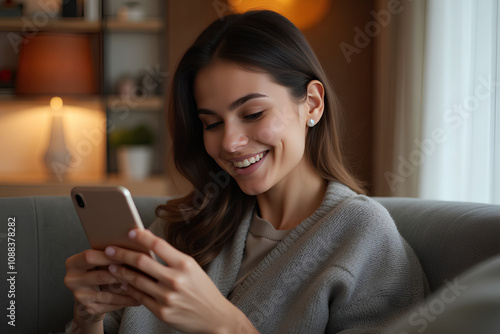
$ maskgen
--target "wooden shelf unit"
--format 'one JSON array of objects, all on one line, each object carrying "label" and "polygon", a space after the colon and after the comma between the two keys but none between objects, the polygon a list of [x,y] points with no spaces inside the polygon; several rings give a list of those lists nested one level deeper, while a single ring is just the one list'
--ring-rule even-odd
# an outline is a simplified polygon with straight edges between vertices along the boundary
[{"label": "wooden shelf unit", "polygon": [[163,29],[164,25],[162,21],[158,19],[154,18],[148,19],[144,21],[136,21],[138,22],[131,21],[127,21],[111,18],[105,19],[105,29],[112,32],[134,32],[155,33],[159,33]]},{"label": "wooden shelf unit", "polygon": [[46,175],[21,175],[0,176],[0,197],[49,196],[69,196],[71,189],[76,186],[86,185],[87,186],[123,186],[127,188],[133,196],[158,196],[175,195],[168,185],[168,180],[163,176],[152,176],[144,180],[131,180],[123,178],[118,175],[110,175],[106,177],[100,176],[88,176],[68,177],[63,179],[61,183],[58,179],[51,179]]},{"label": "wooden shelf unit", "polygon": [[[14,34],[20,37],[28,37],[43,32],[90,34],[97,74],[100,82],[100,94],[75,97],[74,106],[100,103],[107,114],[107,119],[115,128],[126,127],[143,122],[151,126],[156,135],[153,175],[162,175],[139,181],[131,181],[118,177],[114,157],[114,150],[106,147],[108,175],[99,177],[81,177],[61,183],[51,181],[39,175],[18,175],[0,174],[0,197],[11,196],[24,196],[32,194],[65,194],[70,187],[76,184],[92,184],[96,185],[119,184],[130,187],[139,194],[163,195],[167,192],[165,184],[165,158],[166,150],[164,142],[165,130],[163,115],[165,94],[164,83],[158,84],[158,89],[148,91],[142,96],[134,96],[130,102],[116,93],[115,84],[121,75],[129,75],[138,81],[145,70],[152,69],[151,73],[166,74],[166,35],[165,30],[166,2],[157,0],[144,3],[146,19],[139,21],[127,21],[116,17],[116,10],[121,5],[120,1],[105,1],[100,21],[89,21],[84,18],[53,18],[45,15],[43,20],[40,16],[30,16],[11,18],[5,17],[0,19],[0,34],[7,38],[2,45],[10,45]],[[13,88],[0,90],[0,114],[7,114],[12,110],[20,110],[33,104],[46,105],[49,98],[42,96],[27,96],[15,95]],[[13,51],[5,57],[0,56],[0,67],[13,68],[12,59],[18,55],[18,51]],[[123,113],[115,112],[115,108],[121,110],[125,107],[128,119],[121,123]]]},{"label": "wooden shelf unit", "polygon": [[99,21],[94,22],[86,21],[82,18],[65,18],[51,19],[46,21],[38,22],[26,17],[22,17],[18,18],[2,18],[0,21],[0,31],[5,32],[20,32],[24,33],[45,32],[57,32],[80,33],[99,33],[101,30],[101,22]]}]

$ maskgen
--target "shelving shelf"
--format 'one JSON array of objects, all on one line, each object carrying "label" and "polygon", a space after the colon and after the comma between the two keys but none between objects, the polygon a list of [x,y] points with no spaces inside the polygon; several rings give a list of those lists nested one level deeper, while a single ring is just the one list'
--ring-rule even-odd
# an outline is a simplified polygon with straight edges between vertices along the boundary
[{"label": "shelving shelf", "polygon": [[[157,112],[163,110],[164,106],[164,100],[163,96],[155,95],[149,95],[149,96],[135,100],[130,104],[131,109],[143,112]],[[118,95],[109,95],[107,98],[107,108],[112,110],[115,105],[115,103],[120,101],[123,99]]]},{"label": "shelving shelf", "polygon": [[111,32],[131,32],[158,33],[162,31],[163,27],[163,22],[159,19],[153,18],[149,18],[143,21],[127,21],[111,18],[105,20],[105,28]]},{"label": "shelving shelf", "polygon": [[[5,102],[19,103],[26,102],[32,102],[37,103],[48,101],[54,96],[50,94],[45,95],[43,94],[39,95],[29,94],[14,94],[13,92],[9,94],[0,94],[0,102],[4,103]],[[63,100],[71,103],[94,102],[102,101],[102,96],[99,94],[87,94],[85,95],[75,95],[69,96],[61,95],[63,98]]]},{"label": "shelving shelf", "polygon": [[[27,17],[21,17],[19,18],[3,18],[0,22],[0,31],[4,32],[8,31],[17,32],[54,31],[93,33],[97,33],[101,31],[101,21],[87,21],[81,18],[59,18],[39,23]],[[109,18],[104,21],[104,28],[112,32],[138,32],[151,33],[160,32],[163,28],[163,23],[160,19],[154,18],[149,18],[143,21],[126,21],[113,18]]]},{"label": "shelving shelf", "polygon": [[[168,193],[170,187],[166,185],[165,162],[166,146],[164,138],[166,132],[163,112],[165,108],[166,62],[166,44],[165,1],[149,1],[142,4],[145,18],[140,21],[133,21],[118,17],[118,11],[125,3],[121,0],[101,1],[103,5],[99,21],[89,21],[82,17],[76,18],[53,17],[42,11],[37,12],[32,16],[10,18],[6,17],[0,19],[0,29],[3,45],[8,45],[10,54],[0,55],[0,68],[13,68],[15,73],[15,64],[18,54],[11,45],[16,43],[21,45],[21,38],[28,37],[40,32],[87,34],[90,40],[96,75],[99,80],[99,93],[94,95],[71,96],[63,97],[65,106],[71,107],[66,120],[79,117],[84,114],[79,108],[100,112],[96,117],[105,117],[107,136],[112,129],[130,128],[141,123],[151,128],[155,135],[153,168],[151,177],[140,181],[131,181],[119,176],[116,150],[105,142],[103,147],[99,146],[103,153],[103,172],[99,171],[98,175],[90,176],[82,172],[75,172],[75,177],[68,177],[62,182],[47,179],[38,167],[29,169],[21,175],[0,173],[0,196],[25,196],[31,194],[69,194],[68,190],[76,184],[111,185],[125,185],[138,195],[162,195]],[[0,117],[7,117],[15,110],[32,110],[39,107],[49,110],[48,104],[50,100],[49,96],[19,95],[14,92],[14,87],[0,89]],[[135,92],[139,95],[128,98],[118,94],[120,81],[124,77],[134,80],[138,88]],[[144,78],[152,79],[147,82],[156,86],[145,91]]]},{"label": "shelving shelf", "polygon": [[118,175],[109,175],[105,177],[101,175],[72,177],[66,178],[61,182],[57,180],[53,180],[42,174],[32,175],[21,174],[23,175],[9,175],[0,177],[0,197],[14,197],[44,195],[60,196],[62,195],[69,196],[71,188],[82,185],[93,186],[123,186],[130,190],[133,196],[162,196],[175,194],[165,177],[154,175],[144,180],[131,180],[123,178]]},{"label": "shelving shelf", "polygon": [[[49,108],[50,99],[54,96],[50,95],[27,95],[5,94],[0,94],[0,115],[9,113],[13,110],[31,109],[35,107],[45,106]],[[103,99],[101,95],[62,96],[65,106],[90,108],[93,109],[103,107]]]},{"label": "shelving shelf", "polygon": [[101,22],[96,21],[96,22],[87,21],[82,18],[61,18],[38,22],[26,17],[22,17],[18,18],[3,18],[0,21],[0,31],[5,32],[25,32],[30,33],[43,31],[47,31],[89,33],[99,33],[101,30]]}]

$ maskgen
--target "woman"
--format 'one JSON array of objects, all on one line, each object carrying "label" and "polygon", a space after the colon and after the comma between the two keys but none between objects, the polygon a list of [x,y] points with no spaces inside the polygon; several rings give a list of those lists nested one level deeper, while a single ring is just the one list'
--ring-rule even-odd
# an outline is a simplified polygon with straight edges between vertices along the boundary
[{"label": "woman", "polygon": [[[284,17],[269,11],[256,11],[226,17],[211,24],[187,51],[181,60],[174,76],[170,100],[168,124],[173,141],[173,150],[176,167],[195,187],[192,193],[158,208],[159,219],[150,227],[153,232],[132,230],[129,237],[156,253],[159,262],[133,251],[111,246],[104,251],[87,250],[68,259],[65,283],[75,296],[75,315],[72,329],[92,333],[107,332],[134,333],[176,332],[199,333],[223,332],[232,333],[302,333],[375,332],[410,306],[423,299],[427,290],[425,278],[415,255],[399,234],[390,216],[382,206],[362,194],[362,188],[346,169],[340,151],[337,100],[317,59],[300,31]],[[98,288],[104,284],[111,284],[107,291]]]}]

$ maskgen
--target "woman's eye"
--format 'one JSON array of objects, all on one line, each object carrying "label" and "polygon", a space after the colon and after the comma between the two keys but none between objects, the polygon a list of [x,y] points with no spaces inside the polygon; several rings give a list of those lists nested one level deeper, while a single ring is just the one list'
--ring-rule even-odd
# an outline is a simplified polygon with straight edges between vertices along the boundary
[{"label": "woman's eye", "polygon": [[261,112],[257,112],[246,116],[244,118],[248,120],[254,120],[258,119],[262,116],[263,112],[262,110]]},{"label": "woman's eye", "polygon": [[210,130],[215,128],[219,125],[223,123],[221,122],[214,122],[216,123],[208,124],[205,126],[205,130]]}]

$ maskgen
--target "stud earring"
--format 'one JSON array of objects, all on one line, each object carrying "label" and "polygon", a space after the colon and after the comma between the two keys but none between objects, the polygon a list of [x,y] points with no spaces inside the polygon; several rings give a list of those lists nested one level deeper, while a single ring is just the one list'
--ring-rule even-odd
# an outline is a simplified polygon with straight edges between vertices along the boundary
[{"label": "stud earring", "polygon": [[309,119],[308,121],[307,119],[307,124],[309,127],[313,127],[315,124],[315,123],[314,119]]}]

